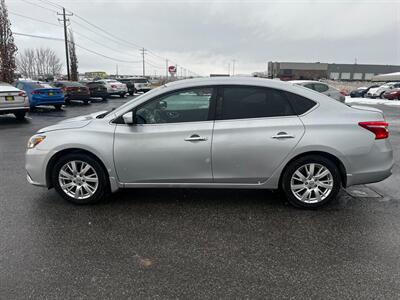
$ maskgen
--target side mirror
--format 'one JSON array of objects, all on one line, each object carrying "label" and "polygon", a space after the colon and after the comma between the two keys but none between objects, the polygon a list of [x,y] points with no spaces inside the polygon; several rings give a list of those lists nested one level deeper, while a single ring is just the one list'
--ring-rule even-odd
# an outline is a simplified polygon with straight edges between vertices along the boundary
[{"label": "side mirror", "polygon": [[134,112],[132,111],[127,113],[122,116],[123,119],[125,124],[129,125],[133,125],[134,123],[134,117],[133,119]]},{"label": "side mirror", "polygon": [[165,101],[160,101],[158,106],[159,106],[160,109],[166,109],[167,107],[167,102]]}]

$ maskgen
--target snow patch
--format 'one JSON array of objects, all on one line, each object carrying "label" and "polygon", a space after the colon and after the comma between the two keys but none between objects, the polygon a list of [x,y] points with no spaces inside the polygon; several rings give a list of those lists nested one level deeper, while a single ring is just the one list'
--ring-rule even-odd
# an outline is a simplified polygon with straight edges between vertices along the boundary
[{"label": "snow patch", "polygon": [[398,100],[393,100],[379,99],[359,98],[352,98],[348,96],[346,96],[346,98],[345,103],[349,104],[353,103],[362,104],[377,105],[396,106],[400,106],[400,101]]}]

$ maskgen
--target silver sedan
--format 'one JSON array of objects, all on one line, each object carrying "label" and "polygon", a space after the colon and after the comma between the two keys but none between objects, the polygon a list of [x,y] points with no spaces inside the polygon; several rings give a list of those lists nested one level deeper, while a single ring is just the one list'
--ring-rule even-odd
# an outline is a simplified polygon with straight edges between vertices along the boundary
[{"label": "silver sedan", "polygon": [[67,120],[40,130],[29,140],[26,155],[27,180],[32,184],[56,189],[65,199],[78,204],[94,203],[108,194],[122,188],[194,187],[201,188],[282,189],[290,203],[298,207],[313,208],[323,205],[335,198],[342,187],[380,181],[390,176],[393,163],[393,154],[389,139],[388,124],[380,110],[366,107],[350,107],[327,96],[293,84],[271,80],[238,77],[234,78],[209,78],[186,80],[167,84],[130,101],[113,111],[96,113]]}]

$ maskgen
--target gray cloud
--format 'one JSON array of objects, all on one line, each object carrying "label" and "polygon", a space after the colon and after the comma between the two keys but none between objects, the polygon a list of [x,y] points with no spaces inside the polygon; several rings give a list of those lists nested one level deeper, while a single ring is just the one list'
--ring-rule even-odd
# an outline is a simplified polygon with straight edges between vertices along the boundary
[{"label": "gray cloud", "polygon": [[[360,63],[400,64],[400,43],[397,36],[400,31],[400,1],[201,1],[96,1],[52,0],[63,5],[81,16],[113,33],[120,38],[152,50],[162,56],[166,56],[196,72],[205,75],[214,72],[227,72],[228,66],[232,59],[236,59],[236,70],[240,73],[265,70],[267,60],[346,62],[351,63],[356,57]],[[72,23],[72,28],[77,32],[75,39],[81,45],[109,56],[126,60],[140,60],[138,48],[119,45]],[[11,15],[14,31],[62,37],[62,28],[50,26]],[[16,12],[56,23],[58,18],[51,12],[33,6],[19,0],[7,1],[10,11]],[[80,72],[97,69],[114,73],[116,63],[79,50]],[[36,40],[18,37],[16,40],[20,49],[45,44],[54,48],[63,58],[63,45],[58,42]],[[149,54],[148,58],[161,68],[147,67],[150,73],[166,73],[162,68],[166,62]],[[140,73],[141,68],[140,64],[132,65],[119,63],[120,73]],[[120,51],[115,51],[91,42],[78,35],[79,32]],[[78,18],[72,17],[76,21],[82,23]],[[29,0],[44,5],[36,0]]]}]

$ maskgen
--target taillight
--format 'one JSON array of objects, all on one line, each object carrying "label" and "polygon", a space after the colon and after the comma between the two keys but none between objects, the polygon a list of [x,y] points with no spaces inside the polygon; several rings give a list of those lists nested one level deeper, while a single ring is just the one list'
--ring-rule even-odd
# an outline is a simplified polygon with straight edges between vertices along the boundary
[{"label": "taillight", "polygon": [[39,94],[40,94],[40,92],[36,90],[35,90],[31,92],[32,95]]},{"label": "taillight", "polygon": [[375,134],[375,139],[385,139],[389,137],[389,132],[387,127],[390,125],[386,122],[382,121],[369,121],[367,122],[359,122],[359,126],[360,126],[370,131]]},{"label": "taillight", "polygon": [[115,85],[111,85],[111,88],[117,88],[117,86]]},{"label": "taillight", "polygon": [[26,97],[26,93],[24,91],[20,91],[22,92],[19,92],[18,96],[22,97]]}]

